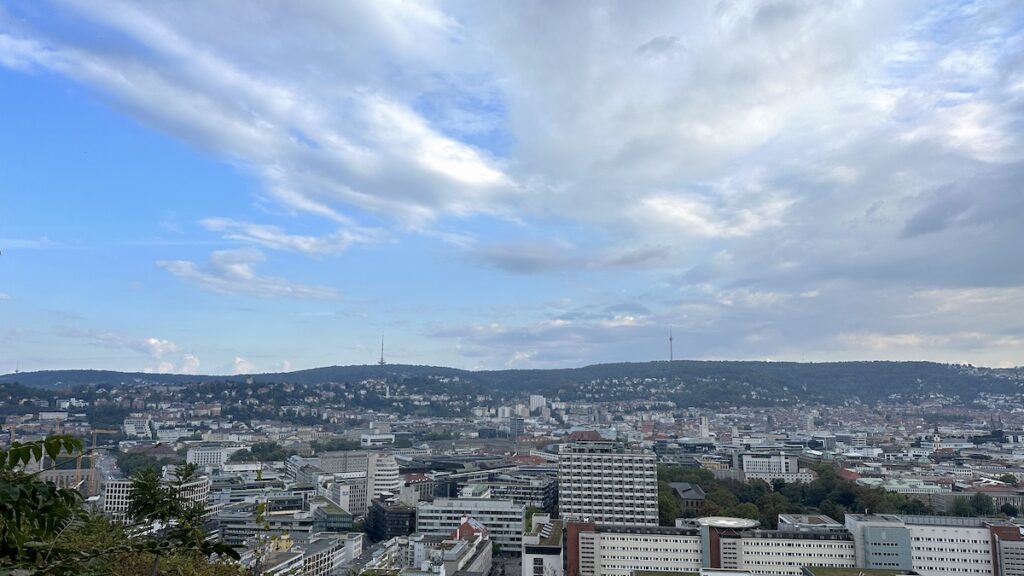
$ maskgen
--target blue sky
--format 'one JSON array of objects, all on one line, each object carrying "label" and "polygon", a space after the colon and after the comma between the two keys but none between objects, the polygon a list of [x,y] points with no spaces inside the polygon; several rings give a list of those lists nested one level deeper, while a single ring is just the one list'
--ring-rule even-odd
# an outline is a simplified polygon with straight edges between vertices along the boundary
[{"label": "blue sky", "polygon": [[1024,7],[1015,2],[585,2],[500,4],[469,2],[140,3],[61,0],[0,6],[0,369],[95,368],[233,374],[376,361],[383,331],[389,361],[477,368],[576,366],[596,362],[665,359],[670,326],[677,357],[701,359],[921,359],[1000,366],[1024,364],[1024,144]]}]

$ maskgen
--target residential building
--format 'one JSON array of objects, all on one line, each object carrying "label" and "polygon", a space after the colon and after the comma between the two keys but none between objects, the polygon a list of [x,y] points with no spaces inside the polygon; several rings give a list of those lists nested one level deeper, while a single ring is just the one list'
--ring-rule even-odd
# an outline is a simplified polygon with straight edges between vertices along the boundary
[{"label": "residential building", "polygon": [[597,441],[587,441],[561,445],[559,453],[559,507],[563,518],[606,524],[637,525],[658,525],[657,476],[654,454],[648,451],[627,449],[620,443]]}]

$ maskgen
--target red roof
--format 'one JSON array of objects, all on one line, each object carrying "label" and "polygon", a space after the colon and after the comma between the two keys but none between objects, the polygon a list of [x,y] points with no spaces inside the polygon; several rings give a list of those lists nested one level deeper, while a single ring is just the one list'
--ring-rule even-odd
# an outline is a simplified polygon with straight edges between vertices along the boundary
[{"label": "red roof", "polygon": [[569,436],[569,441],[599,441],[603,439],[597,431],[591,430],[587,430],[585,431],[579,431],[571,433]]},{"label": "red roof", "polygon": [[489,530],[481,523],[473,518],[463,517],[459,527],[450,534],[448,538],[455,539],[468,539],[477,534],[489,535]]},{"label": "red roof", "polygon": [[845,480],[854,481],[862,476],[856,472],[852,470],[843,468],[837,471],[837,476]]}]

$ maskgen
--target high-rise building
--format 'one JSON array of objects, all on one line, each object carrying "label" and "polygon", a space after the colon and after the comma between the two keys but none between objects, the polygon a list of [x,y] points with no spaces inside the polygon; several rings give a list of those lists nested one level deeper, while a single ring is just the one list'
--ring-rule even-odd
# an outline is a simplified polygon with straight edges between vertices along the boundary
[{"label": "high-rise building", "polygon": [[402,483],[397,462],[392,455],[374,453],[368,458],[367,465],[368,491],[370,499],[380,495],[389,495],[400,488]]},{"label": "high-rise building", "polygon": [[533,394],[529,396],[529,410],[532,412],[546,406],[546,398],[542,395]]},{"label": "high-rise building", "polygon": [[510,438],[515,439],[525,434],[525,420],[520,417],[512,417],[509,421],[509,426],[510,430],[509,434]]},{"label": "high-rise building", "polygon": [[562,445],[559,454],[559,507],[563,518],[615,525],[658,525],[657,473],[654,453],[642,450],[631,450],[616,442],[587,441]]}]

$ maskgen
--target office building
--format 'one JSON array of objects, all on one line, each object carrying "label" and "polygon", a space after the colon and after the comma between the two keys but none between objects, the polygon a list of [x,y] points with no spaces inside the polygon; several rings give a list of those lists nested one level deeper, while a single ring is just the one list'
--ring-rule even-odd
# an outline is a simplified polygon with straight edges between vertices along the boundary
[{"label": "office building", "polygon": [[[126,521],[132,490],[132,479],[111,479],[106,482],[103,488],[101,496],[101,508],[104,513],[116,521]],[[184,502],[207,504],[211,484],[210,477],[202,476],[182,485],[179,493]]]},{"label": "office building", "polygon": [[490,538],[505,552],[520,554],[525,520],[525,507],[510,500],[483,498],[438,498],[431,502],[422,502],[417,505],[416,518],[416,531],[424,534],[447,535],[459,527],[464,518],[473,518],[485,526],[490,532]]},{"label": "office building", "polygon": [[1024,543],[1018,526],[999,519],[878,514],[846,514],[846,526],[856,541],[857,563],[858,567],[914,570],[925,576],[937,576],[951,574],[1010,576],[1024,573],[1024,558],[1021,553]]},{"label": "office building", "polygon": [[812,470],[799,468],[799,460],[797,456],[780,453],[758,453],[745,453],[740,456],[742,472],[746,480],[756,479],[771,482],[775,480],[781,480],[787,483],[802,483],[811,482],[816,478]]},{"label": "office building", "polygon": [[702,570],[744,572],[760,576],[799,576],[806,565],[842,569],[855,568],[855,545],[852,536],[846,530],[758,530],[756,521],[737,518],[709,517],[691,521],[681,521],[678,527],[640,526],[615,526],[569,522],[566,528],[568,576],[631,576],[638,572],[698,573]]}]

